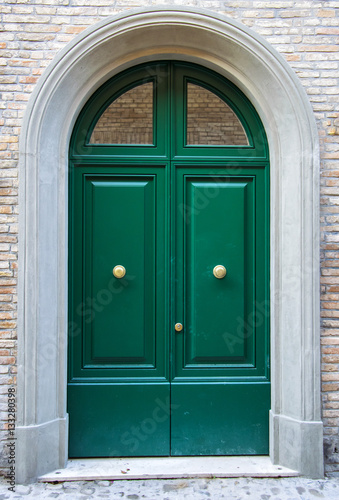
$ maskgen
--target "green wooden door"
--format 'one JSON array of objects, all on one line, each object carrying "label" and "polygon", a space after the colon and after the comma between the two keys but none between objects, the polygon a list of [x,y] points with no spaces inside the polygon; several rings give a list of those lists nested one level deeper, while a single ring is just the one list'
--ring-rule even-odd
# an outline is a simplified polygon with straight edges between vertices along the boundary
[{"label": "green wooden door", "polygon": [[[68,409],[70,420],[70,457],[268,454],[268,414],[270,406],[269,358],[269,174],[267,143],[262,125],[254,109],[242,93],[223,77],[197,66],[175,62],[160,62],[136,67],[119,75],[101,87],[89,101],[77,120],[70,147],[69,375],[68,390]],[[215,276],[217,265],[226,269],[226,276]],[[112,274],[116,265],[123,268],[122,276]]]}]

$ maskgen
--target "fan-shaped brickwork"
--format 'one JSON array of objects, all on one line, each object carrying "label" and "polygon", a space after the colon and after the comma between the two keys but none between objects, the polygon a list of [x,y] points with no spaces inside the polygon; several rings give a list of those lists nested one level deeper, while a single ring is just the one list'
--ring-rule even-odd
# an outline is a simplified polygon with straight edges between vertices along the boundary
[{"label": "fan-shaped brickwork", "polygon": [[187,83],[187,145],[240,145],[238,146],[248,145],[248,140],[243,127],[239,119],[229,105],[212,92],[198,85],[191,83]]},{"label": "fan-shaped brickwork", "polygon": [[153,144],[153,83],[149,82],[138,86],[126,92],[113,101],[102,114],[97,122],[90,139],[90,143],[95,144]]}]

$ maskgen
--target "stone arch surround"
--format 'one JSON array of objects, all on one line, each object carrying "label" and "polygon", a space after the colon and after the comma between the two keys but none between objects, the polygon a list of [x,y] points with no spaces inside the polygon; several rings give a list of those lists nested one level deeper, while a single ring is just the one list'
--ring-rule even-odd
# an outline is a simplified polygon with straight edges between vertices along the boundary
[{"label": "stone arch surround", "polygon": [[270,418],[270,455],[273,462],[296,470],[310,477],[323,477],[323,439],[320,399],[319,244],[319,154],[317,132],[311,106],[299,81],[284,59],[262,38],[240,23],[207,10],[168,6],[161,8],[129,11],[115,17],[109,17],[81,33],[60,52],[41,77],[28,104],[20,140],[20,200],[18,347],[18,412],[17,433],[18,445],[17,482],[29,482],[42,474],[64,466],[67,461],[68,424],[66,410],[67,332],[67,218],[68,146],[75,120],[87,100],[102,83],[122,70],[142,62],[163,59],[185,60],[201,64],[227,77],[244,92],[256,108],[266,129],[270,150],[271,178],[271,346],[272,408]]}]

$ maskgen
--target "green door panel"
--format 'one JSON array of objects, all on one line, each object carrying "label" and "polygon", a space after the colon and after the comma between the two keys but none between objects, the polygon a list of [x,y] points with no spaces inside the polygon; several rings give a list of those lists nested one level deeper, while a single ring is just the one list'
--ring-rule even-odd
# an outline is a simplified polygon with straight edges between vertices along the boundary
[{"label": "green door panel", "polygon": [[[156,191],[155,177],[120,177],[108,180],[107,176],[101,178],[85,175],[85,209],[84,224],[85,228],[84,243],[85,248],[84,269],[84,297],[97,297],[101,304],[92,316],[91,321],[85,324],[84,347],[84,366],[89,368],[99,364],[141,366],[155,367],[155,323],[154,299],[156,286],[154,270],[155,256],[155,215],[154,211]],[[117,265],[123,265],[128,273],[121,280],[112,276],[112,269]]]},{"label": "green door panel", "polygon": [[[183,323],[184,329],[175,335],[175,351],[171,392],[173,411],[171,423],[171,455],[191,455],[268,454],[268,418],[270,406],[270,387],[267,364],[269,316],[265,307],[267,298],[268,252],[264,222],[266,217],[264,200],[267,194],[267,179],[264,169],[242,169],[241,175],[231,168],[223,169],[210,166],[176,165],[176,238],[175,295],[176,301],[175,320]],[[228,272],[222,280],[213,276],[213,267],[222,264]]]},{"label": "green door panel", "polygon": [[112,384],[98,382],[89,384],[69,384],[68,391],[69,430],[71,436],[69,450],[69,457],[132,456],[143,456],[147,455],[168,456],[170,452],[170,399],[169,384],[153,384],[149,383],[131,384]]},{"label": "green door panel", "polygon": [[[268,420],[270,405],[269,334],[269,158],[265,132],[256,110],[241,91],[225,78],[200,66],[176,61],[160,61],[137,66],[121,73],[105,83],[89,100],[76,121],[70,144],[69,203],[69,315],[68,370],[69,456],[76,457],[268,454]],[[147,116],[146,139],[125,144],[136,133],[127,109],[134,95],[141,109],[132,109],[140,127],[143,116]],[[235,116],[237,130],[245,134],[245,141],[233,142],[235,126],[221,116]],[[226,276],[220,280],[213,275],[213,268],[219,265],[226,267]],[[117,265],[124,266],[126,273],[122,278],[114,277],[112,270]],[[205,98],[219,107],[215,118],[213,105],[204,115]],[[202,96],[197,108],[202,112],[201,120],[194,120],[197,95]],[[124,131],[124,140],[119,141],[119,122]],[[176,332],[174,323],[182,323],[183,330]],[[106,120],[111,123],[110,135],[105,128]],[[220,137],[214,145],[211,137]]]},{"label": "green door panel", "polygon": [[269,435],[268,428],[270,389],[270,383],[219,383],[171,384],[172,398],[175,402],[172,406],[172,424],[171,455],[257,455],[269,453],[268,439]]},{"label": "green door panel", "polygon": [[[269,316],[267,306],[268,249],[264,222],[267,217],[264,200],[267,195],[267,176],[264,169],[242,169],[241,175],[231,168],[217,168],[213,166],[192,166],[176,165],[175,181],[176,185],[176,238],[175,242],[176,260],[175,272],[176,282],[175,296],[176,300],[175,320],[184,324],[183,332],[176,334],[175,362],[174,373],[175,378],[216,377],[257,377],[267,379],[268,375],[267,365]],[[223,279],[217,279],[213,274],[213,267],[223,265],[228,272]]]},{"label": "green door panel", "polygon": [[[74,188],[74,214],[71,220],[73,238],[71,258],[72,271],[70,283],[72,294],[70,313],[72,329],[69,340],[70,360],[69,364],[68,409],[70,417],[70,456],[124,456],[149,454],[168,455],[170,447],[169,420],[169,404],[170,390],[167,348],[168,340],[168,312],[164,305],[168,302],[167,269],[168,265],[166,224],[167,218],[166,201],[165,164],[156,167],[117,166],[85,164],[75,167],[71,181]],[[116,264],[126,267],[126,277],[119,279],[114,277],[112,271]]]},{"label": "green door panel", "polygon": [[[192,213],[186,220],[184,237],[186,241],[185,264],[186,291],[185,320],[186,344],[184,366],[194,365],[225,364],[231,362],[250,362],[253,354],[244,339],[231,349],[229,344],[224,340],[226,331],[236,332],[238,325],[238,319],[245,317],[245,303],[253,301],[252,284],[246,278],[253,275],[252,263],[253,259],[253,222],[251,218],[253,211],[252,179],[223,179],[217,180],[200,177],[193,178],[185,176],[186,199],[184,202]],[[223,265],[227,271],[226,277],[218,280],[213,274],[213,268],[217,265]],[[245,201],[248,208],[249,215],[245,211]]]},{"label": "green door panel", "polygon": [[[142,174],[138,167],[91,165],[78,165],[74,171],[74,183],[76,187],[74,198],[74,239],[72,259],[73,273],[70,285],[73,291],[72,307],[70,313],[74,324],[81,330],[82,334],[70,336],[72,355],[70,365],[70,378],[131,377],[168,378],[168,358],[165,351],[168,312],[164,306],[168,295],[165,227],[167,214],[165,204],[166,195],[165,166],[143,167]],[[114,278],[112,271],[116,265],[125,266],[126,274],[122,279]]]}]

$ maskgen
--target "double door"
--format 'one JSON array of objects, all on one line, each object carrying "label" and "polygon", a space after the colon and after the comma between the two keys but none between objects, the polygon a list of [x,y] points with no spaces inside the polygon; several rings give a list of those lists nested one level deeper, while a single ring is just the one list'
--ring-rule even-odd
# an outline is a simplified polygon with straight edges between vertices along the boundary
[{"label": "double door", "polygon": [[[188,137],[188,84],[192,81],[203,86],[206,76],[203,70],[178,63],[164,63],[155,67],[151,76],[157,84],[153,90],[151,144],[109,144],[104,156],[102,143],[89,143],[100,120],[97,115],[90,121],[85,113],[80,119],[94,124],[83,140],[79,138],[80,125],[75,130],[74,148],[71,154],[70,201],[70,305],[68,409],[70,417],[70,457],[111,456],[229,455],[268,454],[268,416],[270,401],[268,328],[269,322],[268,289],[268,166],[259,147],[257,157],[253,131],[247,130],[248,143],[243,146],[243,157],[231,151],[242,149],[237,145],[187,145]],[[178,151],[178,128],[184,136],[182,151]],[[156,120],[159,106],[165,110],[163,123]],[[176,126],[182,109],[184,120]],[[183,79],[172,78],[176,70]],[[145,153],[142,158],[134,149]],[[95,98],[88,106],[95,106]],[[100,110],[101,117],[107,105]]]}]

